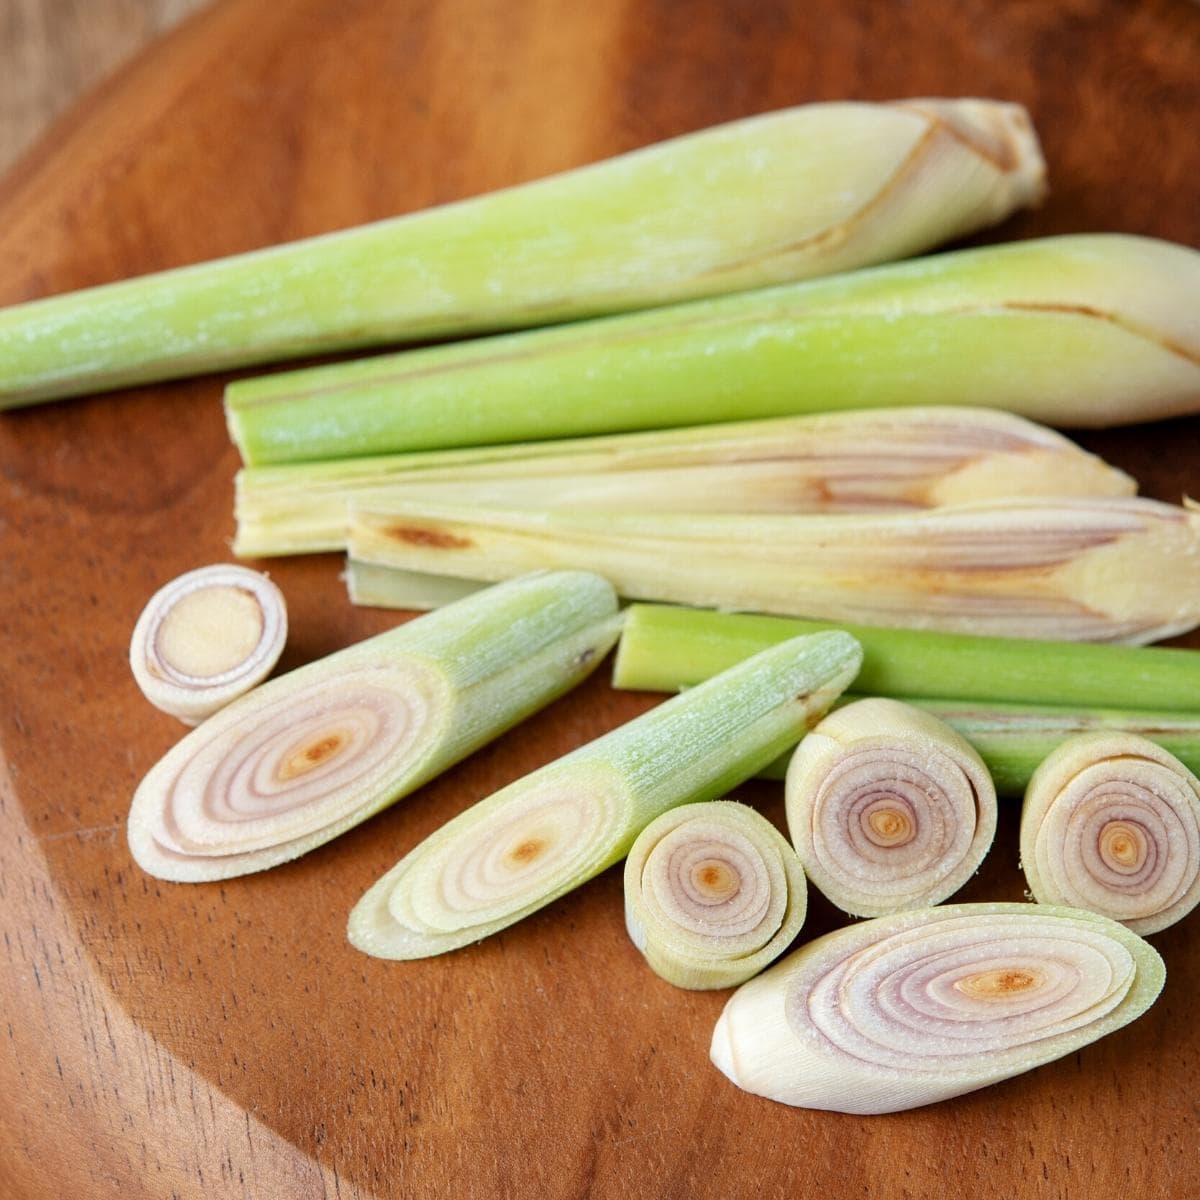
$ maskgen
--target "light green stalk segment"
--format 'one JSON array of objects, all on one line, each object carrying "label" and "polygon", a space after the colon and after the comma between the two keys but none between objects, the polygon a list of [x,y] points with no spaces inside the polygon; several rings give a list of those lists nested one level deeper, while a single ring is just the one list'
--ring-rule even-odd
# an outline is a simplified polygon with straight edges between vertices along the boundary
[{"label": "light green stalk segment", "polygon": [[226,393],[229,427],[247,463],[281,462],[767,417],[823,410],[905,405],[975,405],[1007,409],[1050,424],[1104,426],[1194,412],[1200,390],[1200,253],[1178,245],[1125,235],[1076,235],[961,251],[829,278],[545,330],[237,382]]},{"label": "light green stalk segment", "polygon": [[455,602],[488,586],[481,582],[431,574],[402,571],[347,559],[345,575],[349,599],[354,605],[414,611],[428,611]]},{"label": "light green stalk segment", "polygon": [[905,256],[1000,219],[1042,191],[1042,161],[1024,111],[1015,105],[931,100],[892,104],[825,104],[793,109],[723,125],[571,172],[458,203],[292,244],[23,305],[0,314],[0,407],[305,354],[462,332],[527,326],[751,287]]},{"label": "light green stalk segment", "polygon": [[602,578],[579,571],[535,575],[483,592],[274,679],[228,705],[178,743],[147,775],[134,796],[128,827],[130,849],[141,868],[160,878],[189,883],[230,878],[288,861],[346,831],[429,780],[584,679],[614,644],[621,624],[612,590]]},{"label": "light green stalk segment", "polygon": [[861,660],[860,648],[851,636],[838,632],[791,640],[766,651],[505,788],[456,817],[413,850],[368,890],[350,915],[349,941],[376,957],[408,959],[431,956],[469,944],[506,927],[587,880],[625,856],[639,832],[659,814],[678,805],[717,797],[761,768],[819,718],[853,678]]}]

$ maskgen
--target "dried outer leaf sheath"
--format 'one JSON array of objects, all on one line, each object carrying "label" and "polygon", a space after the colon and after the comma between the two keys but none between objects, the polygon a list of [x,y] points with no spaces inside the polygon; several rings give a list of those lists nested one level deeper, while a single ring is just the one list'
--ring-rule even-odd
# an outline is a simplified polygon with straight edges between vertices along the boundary
[{"label": "dried outer leaf sheath", "polygon": [[675,808],[657,817],[638,835],[624,865],[625,923],[632,941],[655,972],[677,986],[690,989],[710,989],[734,986],[753,976],[785,951],[802,927],[807,909],[807,890],[804,869],[788,841],[760,814],[741,804],[718,800]]},{"label": "dried outer leaf sheath", "polygon": [[367,891],[351,913],[348,934],[354,946],[376,957],[405,959],[427,957],[461,947],[506,927],[621,860],[643,828],[659,814],[681,804],[712,799],[753,774],[827,710],[857,671],[861,653],[854,639],[840,632],[786,642],[679,696],[488,797],[449,822],[414,849]]},{"label": "dried outer leaf sheath", "polygon": [[303,241],[15,307],[0,315],[0,407],[247,364],[405,339],[537,324],[744,288],[904,256],[997,220],[1041,195],[1043,163],[1024,111],[1014,105],[935,100],[893,104],[823,104],[791,109],[717,127],[561,175],[437,208]]},{"label": "dried outer leaf sheath", "polygon": [[860,1114],[875,1114],[910,1109],[982,1088],[1072,1053],[1131,1022],[1148,1009],[1160,992],[1166,972],[1158,954],[1137,935],[1107,918],[1075,909],[1025,904],[995,903],[944,906],[893,915],[854,925],[810,942],[734,992],[716,1025],[710,1050],[714,1064],[740,1088],[790,1105]]},{"label": "dried outer leaf sheath", "polygon": [[580,571],[535,575],[483,592],[275,679],[226,707],[176,745],[148,774],[135,794],[128,825],[131,852],[143,869],[161,878],[190,883],[225,878],[260,870],[294,858],[344,832],[428,780],[570,688],[593,670],[615,641],[620,621],[611,587],[603,580]]},{"label": "dried outer leaf sheath", "polygon": [[1005,409],[1052,425],[1105,426],[1193,413],[1200,393],[1200,333],[1195,316],[1200,288],[1200,252],[1179,245],[1119,234],[1065,236],[953,252],[828,278],[542,330],[236,382],[225,393],[231,433],[247,464],[291,461],[494,443],[880,406],[969,404]]},{"label": "dried outer leaf sheath", "polygon": [[1086,908],[1122,922],[1141,936],[1163,930],[1191,912],[1200,901],[1200,781],[1182,762],[1156,744],[1131,733],[1115,731],[1083,734],[1063,742],[1035,771],[1026,793],[1021,822],[1021,861],[1033,896],[1040,902]]}]

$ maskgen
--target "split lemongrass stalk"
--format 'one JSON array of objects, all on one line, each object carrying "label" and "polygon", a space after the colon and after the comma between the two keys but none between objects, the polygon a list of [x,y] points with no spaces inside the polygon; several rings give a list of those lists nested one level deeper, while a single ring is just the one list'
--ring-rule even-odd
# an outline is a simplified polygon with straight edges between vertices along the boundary
[{"label": "split lemongrass stalk", "polygon": [[415,848],[368,890],[350,914],[348,936],[357,948],[377,957],[400,959],[426,958],[472,943],[513,924],[622,859],[644,827],[661,813],[683,804],[713,799],[753,774],[820,717],[853,678],[862,658],[858,644],[848,635],[836,632],[792,640],[767,651],[502,789],[456,817]]},{"label": "split lemongrass stalk", "polygon": [[135,861],[153,876],[181,882],[209,881],[245,874],[288,861],[339,835],[419,786],[585,678],[616,640],[620,621],[611,587],[602,579],[579,571],[537,575],[492,589],[279,677],[226,707],[178,743],[147,775],[134,796],[127,831]]},{"label": "split lemongrass stalk", "polygon": [[236,382],[225,394],[231,432],[247,463],[291,461],[747,419],[834,409],[941,404],[1003,408],[1049,424],[1107,426],[1195,412],[1200,394],[1200,253],[1180,245],[1123,235],[1078,235],[959,251],[831,278],[545,330]]},{"label": "split lemongrass stalk", "polygon": [[168,582],[152,596],[135,625],[129,653],[132,675],[151,704],[189,724],[196,724],[260,683],[271,673],[281,655],[287,636],[287,607],[280,589],[264,575],[239,565],[217,564],[190,571]]},{"label": "split lemongrass stalk", "polygon": [[487,510],[415,501],[351,513],[349,551],[356,560],[415,571],[495,581],[538,568],[570,566],[602,573],[623,597],[934,630],[1056,640],[1143,642],[1178,634],[1200,624],[1200,513],[1140,498],[1070,498],[997,501],[914,513],[849,516],[546,512]]},{"label": "split lemongrass stalk", "polygon": [[349,506],[416,498],[499,507],[584,508],[596,511],[854,512],[890,508],[908,509],[1023,495],[1132,495],[1135,481],[1056,433],[996,409],[945,408],[864,410],[616,435],[249,468],[239,471],[235,487],[236,554],[254,556],[344,549]]},{"label": "split lemongrass stalk", "polygon": [[[1200,653],[1185,649],[1032,642],[1024,639],[995,638],[817,622],[636,603],[627,609],[614,669],[614,685],[619,688],[668,692],[690,687],[781,640],[833,628],[847,628],[863,646],[864,663],[854,689],[867,695],[991,704],[1077,706],[1084,709],[1139,709],[1196,715],[1200,684]],[[1177,735],[1189,737],[1187,722]]]},{"label": "split lemongrass stalk", "polygon": [[747,806],[727,801],[711,801],[673,809],[656,818],[638,836],[624,864],[625,922],[632,941],[656,973],[672,984],[689,990],[732,987],[752,977],[782,954],[803,926],[807,905],[805,873],[794,850],[768,820]]},{"label": "split lemongrass stalk", "polygon": [[1061,744],[1036,771],[1027,790],[1021,824],[1021,859],[1032,894],[1039,902],[1071,905],[1104,914],[1143,935],[1166,928],[1191,912],[1200,900],[1200,781],[1182,762],[1154,743],[1133,734],[1115,732],[1084,734]]},{"label": "split lemongrass stalk", "polygon": [[710,1054],[715,1065],[742,1089],[794,1106],[863,1114],[903,1111],[976,1090],[1073,1053],[1141,1016],[1159,995],[1166,974],[1155,949],[1120,924],[1082,910],[1010,903],[949,905],[884,917],[836,931],[806,945],[735,992],[716,1023]]},{"label": "split lemongrass stalk", "polygon": [[812,276],[909,255],[997,221],[1041,196],[1044,166],[1025,111],[1016,105],[977,100],[927,100],[884,103],[821,103],[733,122],[557,176],[427,211],[292,244],[19,306],[0,315],[0,407],[232,366],[435,335],[539,324]]},{"label": "split lemongrass stalk", "polygon": [[962,736],[927,712],[886,698],[870,698],[846,705],[830,714],[800,742],[788,770],[785,790],[788,831],[808,878],[832,903],[851,915],[871,917],[938,904],[962,887],[977,870],[993,840],[997,817],[996,792],[982,758]]}]

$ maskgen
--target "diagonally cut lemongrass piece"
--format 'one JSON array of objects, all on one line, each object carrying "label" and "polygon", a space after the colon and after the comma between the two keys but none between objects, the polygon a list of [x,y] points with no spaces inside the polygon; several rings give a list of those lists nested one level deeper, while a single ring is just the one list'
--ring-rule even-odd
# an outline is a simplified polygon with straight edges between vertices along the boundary
[{"label": "diagonally cut lemongrass piece", "polygon": [[239,565],[218,564],[192,570],[168,582],[151,597],[135,625],[130,648],[130,665],[137,684],[151,704],[189,724],[195,724],[262,682],[270,673],[281,655],[287,636],[287,607],[280,589],[264,575]]},{"label": "diagonally cut lemongrass piece", "polygon": [[1200,693],[1200,653],[1185,649],[1032,642],[1024,639],[993,638],[716,612],[661,605],[634,604],[627,609],[614,667],[614,687],[636,690],[673,691],[692,686],[771,645],[795,636],[833,628],[847,628],[864,647],[864,665],[854,685],[857,693],[897,698],[969,701],[990,704],[1077,706],[1082,708],[1143,709],[1196,715]]},{"label": "diagonally cut lemongrass piece", "polygon": [[0,408],[127,384],[389,341],[538,324],[832,272],[908,255],[992,223],[1041,197],[1044,169],[1036,139],[1021,106],[980,100],[927,100],[809,105],[733,122],[550,178],[418,213],[287,245],[16,307],[0,315]]},{"label": "diagonally cut lemongrass piece", "polygon": [[906,509],[1025,495],[1133,495],[1135,482],[1055,432],[998,410],[944,407],[864,410],[605,436],[242,469],[235,480],[236,554],[251,556],[344,549],[348,506],[411,497],[504,507],[585,508],[603,511],[852,512],[892,508]]},{"label": "diagonally cut lemongrass piece", "polygon": [[785,791],[788,831],[809,880],[833,903],[851,915],[870,917],[938,904],[962,887],[978,868],[993,840],[997,820],[996,792],[982,758],[961,735],[929,713],[889,698],[868,698],[833,711],[799,743],[788,768]]},{"label": "diagonally cut lemongrass piece", "polygon": [[1067,904],[1101,913],[1144,935],[1166,928],[1191,912],[1200,900],[1200,780],[1172,754],[1144,738],[1123,732],[1083,734],[1061,744],[1034,773],[1026,794],[1021,823],[1021,860],[1033,897],[1042,903]]},{"label": "diagonally cut lemongrass piece", "polygon": [[655,972],[675,986],[690,989],[713,989],[734,986],[752,977],[782,954],[801,930],[808,906],[805,873],[792,847],[767,819],[745,805],[719,800],[683,806],[660,815],[639,834],[627,856],[624,871],[625,919],[630,938]]},{"label": "diagonally cut lemongrass piece", "polygon": [[862,657],[857,643],[848,635],[836,632],[792,640],[764,652],[502,789],[456,817],[407,854],[363,895],[349,917],[348,937],[358,949],[380,958],[409,959],[433,956],[475,942],[518,921],[622,859],[644,827],[661,813],[683,804],[713,799],[755,773],[823,714],[854,676]]},{"label": "diagonally cut lemongrass piece", "polygon": [[281,462],[694,424],[849,408],[943,404],[1000,407],[1049,424],[1106,426],[1196,412],[1200,395],[1200,252],[1179,245],[1123,235],[1078,235],[965,250],[830,278],[572,325],[236,382],[225,393],[230,430],[247,463]]},{"label": "diagonally cut lemongrass piece", "polygon": [[350,513],[349,551],[359,561],[473,579],[501,579],[533,569],[570,566],[602,573],[624,597],[894,626],[1054,640],[1144,642],[1181,633],[1200,623],[1200,513],[1140,498],[1070,498],[997,501],[907,514],[811,515],[652,514],[508,511],[411,502]]},{"label": "diagonally cut lemongrass piece", "polygon": [[912,1109],[982,1088],[1070,1054],[1131,1022],[1147,1010],[1161,991],[1166,972],[1158,954],[1137,935],[1107,918],[1079,910],[1027,904],[995,903],[945,906],[882,917],[826,935],[801,948],[735,992],[716,1024],[711,1047],[712,1062],[740,1088],[790,1105],[860,1114],[875,1114]]},{"label": "diagonally cut lemongrass piece", "polygon": [[616,639],[620,621],[611,587],[601,578],[578,571],[534,575],[484,592],[279,677],[226,707],[178,743],[147,775],[135,794],[128,821],[129,846],[138,865],[156,877],[183,882],[209,881],[241,875],[288,861],[348,830],[433,777],[575,685],[596,666]]}]

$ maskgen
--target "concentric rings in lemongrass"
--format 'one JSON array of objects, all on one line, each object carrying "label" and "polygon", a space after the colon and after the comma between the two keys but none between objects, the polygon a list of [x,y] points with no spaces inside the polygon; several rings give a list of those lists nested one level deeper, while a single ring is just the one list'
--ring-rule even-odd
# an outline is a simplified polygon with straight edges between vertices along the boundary
[{"label": "concentric rings in lemongrass", "polygon": [[749,807],[728,801],[714,801],[675,808],[654,819],[638,836],[627,859],[624,876],[626,924],[632,941],[657,973],[676,986],[696,989],[732,986],[753,976],[782,953],[800,930],[806,913],[806,885],[803,870],[792,848],[770,822]]},{"label": "concentric rings in lemongrass", "polygon": [[1159,994],[1165,974],[1162,961],[1150,946],[1119,923],[1078,909],[1005,903],[946,906],[897,914],[846,928],[812,942],[738,990],[727,1005],[713,1034],[712,1060],[739,1087],[789,1104],[858,1113],[898,1111],[952,1097],[1007,1078],[1077,1050],[1140,1016]]},{"label": "concentric rings in lemongrass", "polygon": [[276,665],[288,635],[286,605],[281,592],[266,576],[239,565],[219,564],[192,570],[170,581],[154,594],[137,621],[130,645],[130,666],[137,683],[150,703],[192,725],[207,717],[264,680]]},{"label": "concentric rings in lemongrass", "polygon": [[978,867],[994,836],[996,817],[995,789],[981,757],[961,736],[931,714],[894,700],[872,699],[852,703],[831,713],[800,743],[789,766],[786,788],[788,829],[808,877],[834,904],[855,915],[873,916],[939,903],[961,887]]},{"label": "concentric rings in lemongrass", "polygon": [[1076,906],[1105,914],[1141,934],[1155,933],[1179,920],[1200,903],[1200,780],[1172,754],[1139,735],[1098,731],[1066,740],[1038,767],[1027,788],[1021,826],[1021,858],[1031,892],[1038,901]]}]

